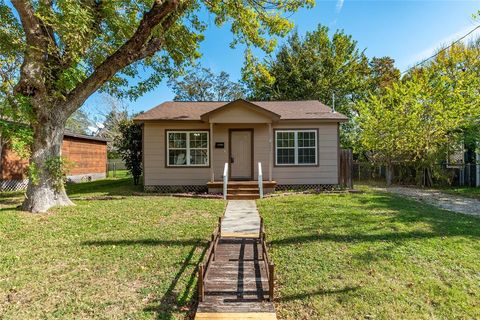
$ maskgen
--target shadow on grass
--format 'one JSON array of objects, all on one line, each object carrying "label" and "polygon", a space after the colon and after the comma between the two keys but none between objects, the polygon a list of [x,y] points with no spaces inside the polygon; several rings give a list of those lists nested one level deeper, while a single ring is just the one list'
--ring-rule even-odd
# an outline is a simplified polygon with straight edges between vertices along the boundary
[{"label": "shadow on grass", "polygon": [[312,292],[308,292],[291,295],[286,296],[276,299],[276,301],[281,302],[287,302],[297,300],[302,300],[311,297],[329,295],[335,294],[339,294],[353,292],[359,289],[359,285],[354,287],[346,287],[342,289],[330,290],[319,290]]},{"label": "shadow on grass", "polygon": [[67,184],[66,189],[69,196],[73,198],[74,196],[83,195],[94,193],[102,193],[106,195],[113,196],[119,196],[132,195],[132,193],[142,191],[142,186],[133,184],[133,178],[122,178],[120,179],[105,179],[88,182],[84,182],[75,184]]},{"label": "shadow on grass", "polygon": [[[82,242],[82,245],[95,246],[132,246],[136,245],[149,246],[192,246],[184,259],[180,262],[180,266],[170,283],[167,289],[162,296],[151,301],[149,306],[145,307],[143,311],[156,313],[156,319],[173,319],[174,313],[177,312],[181,313],[186,312],[188,318],[193,318],[197,301],[197,293],[191,291],[196,289],[195,282],[196,276],[198,272],[198,265],[203,259],[207,248],[206,243],[200,239],[172,240],[144,239],[136,240],[108,240],[88,241]],[[182,278],[186,278],[187,280],[182,292],[178,292],[177,285]],[[194,259],[195,252],[200,249],[201,253],[197,260]],[[193,271],[187,273],[188,267],[194,265]]]},{"label": "shadow on grass", "polygon": [[111,245],[120,246],[130,246],[134,245],[155,246],[187,246],[192,245],[196,247],[202,245],[203,241],[200,239],[173,240],[147,239],[139,239],[135,240],[100,240],[88,241],[82,242],[82,245],[95,246],[113,246]]}]

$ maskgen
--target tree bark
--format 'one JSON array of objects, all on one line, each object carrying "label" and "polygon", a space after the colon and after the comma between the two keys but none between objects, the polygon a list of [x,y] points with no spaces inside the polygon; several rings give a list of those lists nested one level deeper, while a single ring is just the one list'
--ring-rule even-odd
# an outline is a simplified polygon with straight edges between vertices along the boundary
[{"label": "tree bark", "polygon": [[52,207],[73,205],[73,202],[67,196],[62,179],[51,173],[48,164],[49,160],[60,157],[66,118],[63,115],[52,111],[49,116],[44,117],[38,123],[33,125],[34,139],[31,149],[31,154],[30,165],[33,170],[33,176],[30,177],[26,193],[25,199],[22,205],[23,210],[36,213],[45,212]]},{"label": "tree bark", "polygon": [[392,185],[393,175],[393,165],[391,164],[387,164],[386,167],[386,183],[388,187]]}]

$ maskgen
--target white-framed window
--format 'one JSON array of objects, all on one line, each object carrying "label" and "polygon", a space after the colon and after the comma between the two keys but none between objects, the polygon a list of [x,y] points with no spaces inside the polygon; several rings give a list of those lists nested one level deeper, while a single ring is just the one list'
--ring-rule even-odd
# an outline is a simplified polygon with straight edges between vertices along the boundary
[{"label": "white-framed window", "polygon": [[167,166],[209,166],[209,131],[167,131]]},{"label": "white-framed window", "polygon": [[310,130],[275,130],[275,162],[277,166],[288,165],[317,165],[318,162],[317,157],[317,130]]}]

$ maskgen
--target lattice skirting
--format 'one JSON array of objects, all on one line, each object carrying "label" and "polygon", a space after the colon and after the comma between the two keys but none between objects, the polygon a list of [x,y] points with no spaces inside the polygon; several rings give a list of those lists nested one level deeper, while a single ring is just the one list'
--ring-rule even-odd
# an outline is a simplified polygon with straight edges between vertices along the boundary
[{"label": "lattice skirting", "polygon": [[25,190],[28,184],[28,179],[23,179],[25,180],[0,180],[0,191],[6,192],[9,191],[14,191]]},{"label": "lattice skirting", "polygon": [[275,187],[275,190],[280,191],[316,191],[318,192],[323,191],[327,191],[340,190],[341,188],[339,185],[335,184],[280,184]]},{"label": "lattice skirting", "polygon": [[187,192],[200,193],[207,193],[208,189],[206,185],[145,185],[144,187],[144,191],[146,192],[169,193],[183,193]]}]

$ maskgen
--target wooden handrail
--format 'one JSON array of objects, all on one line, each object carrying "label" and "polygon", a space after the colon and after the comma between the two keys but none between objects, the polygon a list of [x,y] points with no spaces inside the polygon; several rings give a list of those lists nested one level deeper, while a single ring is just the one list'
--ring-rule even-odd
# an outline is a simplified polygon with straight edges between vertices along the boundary
[{"label": "wooden handrail", "polygon": [[274,291],[274,271],[275,267],[274,263],[272,263],[268,255],[268,252],[265,239],[266,237],[265,231],[264,229],[263,218],[261,218],[260,229],[260,241],[262,248],[262,259],[264,262],[268,281],[269,289],[269,301],[273,301]]},{"label": "wooden handrail", "polygon": [[215,253],[218,242],[221,236],[221,227],[222,217],[219,217],[219,221],[218,225],[214,231],[211,235],[211,239],[208,246],[206,253],[202,262],[199,266],[198,277],[198,287],[199,299],[202,303],[204,300],[204,295],[205,279],[206,279],[210,264],[210,262],[215,260]]}]

